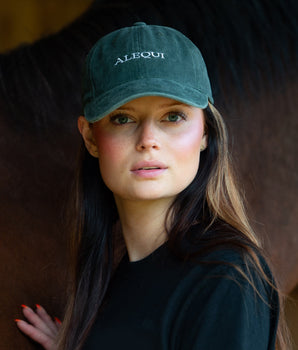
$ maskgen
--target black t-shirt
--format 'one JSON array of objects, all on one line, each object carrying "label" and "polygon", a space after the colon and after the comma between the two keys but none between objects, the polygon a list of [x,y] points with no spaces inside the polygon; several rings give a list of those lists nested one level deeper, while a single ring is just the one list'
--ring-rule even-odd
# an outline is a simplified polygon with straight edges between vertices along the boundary
[{"label": "black t-shirt", "polygon": [[[195,262],[183,262],[173,257],[166,243],[145,258],[136,262],[129,262],[128,257],[124,257],[114,275],[103,306],[83,348],[85,350],[184,350],[274,350],[278,318],[278,297],[276,292],[260,278],[254,269],[248,270],[240,253],[230,249],[214,252]],[[233,264],[249,275],[255,287],[253,287]],[[267,265],[263,262],[263,268],[270,274]],[[206,264],[202,260],[214,262]]]}]

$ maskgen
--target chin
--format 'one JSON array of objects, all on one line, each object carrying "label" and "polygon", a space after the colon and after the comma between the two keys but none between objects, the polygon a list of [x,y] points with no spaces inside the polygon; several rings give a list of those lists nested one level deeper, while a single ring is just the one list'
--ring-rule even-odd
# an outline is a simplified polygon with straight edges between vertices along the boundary
[{"label": "chin", "polygon": [[[152,201],[167,200],[175,198],[177,194],[162,193],[161,194],[159,190],[158,192],[150,191],[149,190],[147,191],[142,193],[138,193],[130,194],[131,195],[127,196],[126,197],[127,200],[136,201]],[[126,198],[124,196],[120,196],[124,199]]]}]

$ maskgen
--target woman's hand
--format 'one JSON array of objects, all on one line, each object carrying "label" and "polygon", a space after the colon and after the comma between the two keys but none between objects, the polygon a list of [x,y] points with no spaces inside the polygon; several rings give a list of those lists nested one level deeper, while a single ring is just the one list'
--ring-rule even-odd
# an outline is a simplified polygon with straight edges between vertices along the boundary
[{"label": "woman's hand", "polygon": [[23,309],[23,313],[27,321],[17,319],[16,322],[18,327],[22,332],[41,345],[44,349],[49,350],[56,350],[55,343],[57,336],[61,323],[61,321],[56,317],[54,322],[51,317],[47,313],[44,308],[37,304],[36,307],[36,311],[34,311],[29,307],[25,305],[22,305]]}]

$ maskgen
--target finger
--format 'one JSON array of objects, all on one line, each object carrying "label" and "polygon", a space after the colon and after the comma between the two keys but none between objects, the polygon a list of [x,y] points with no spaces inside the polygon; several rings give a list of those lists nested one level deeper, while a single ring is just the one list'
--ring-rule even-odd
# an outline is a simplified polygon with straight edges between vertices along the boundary
[{"label": "finger", "polygon": [[54,339],[28,323],[26,321],[20,320],[16,320],[16,323],[19,329],[25,334],[33,340],[35,341],[44,347],[44,349],[49,350],[55,350],[54,343],[55,345],[55,339]]},{"label": "finger", "polygon": [[[57,333],[59,328],[57,324],[58,323],[53,321],[53,320],[42,306],[38,304],[36,304],[36,312],[37,314],[44,322],[55,334]],[[56,320],[56,318],[54,319]]]},{"label": "finger", "polygon": [[25,305],[22,305],[23,309],[23,313],[25,317],[33,326],[41,331],[41,332],[53,337],[56,335],[57,331],[53,332],[53,330],[41,319],[39,315],[38,315],[29,307]]},{"label": "finger", "polygon": [[60,319],[56,317],[54,317],[55,321],[55,323],[58,329],[59,329],[62,323]]}]

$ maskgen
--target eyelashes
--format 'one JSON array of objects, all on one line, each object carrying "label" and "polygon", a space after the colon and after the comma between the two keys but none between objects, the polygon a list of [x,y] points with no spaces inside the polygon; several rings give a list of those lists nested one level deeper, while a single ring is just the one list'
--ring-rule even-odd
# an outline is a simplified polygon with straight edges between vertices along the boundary
[{"label": "eyelashes", "polygon": [[184,113],[180,112],[169,112],[166,117],[167,118],[162,120],[167,121],[173,123],[178,123],[182,120],[186,120],[187,118],[187,117]]},{"label": "eyelashes", "polygon": [[[122,113],[114,113],[116,114],[112,114],[108,117],[110,118],[110,122],[115,125],[124,125],[134,123],[138,122],[138,118],[133,118],[135,117],[128,115],[130,114]],[[187,116],[184,112],[180,111],[172,111],[167,113],[159,120],[162,122],[167,122],[171,124],[177,124],[183,121],[187,121]]]},{"label": "eyelashes", "polygon": [[134,122],[132,118],[131,120],[131,117],[123,113],[118,113],[114,115],[111,115],[110,117],[110,121],[114,124],[118,125],[122,125]]}]

